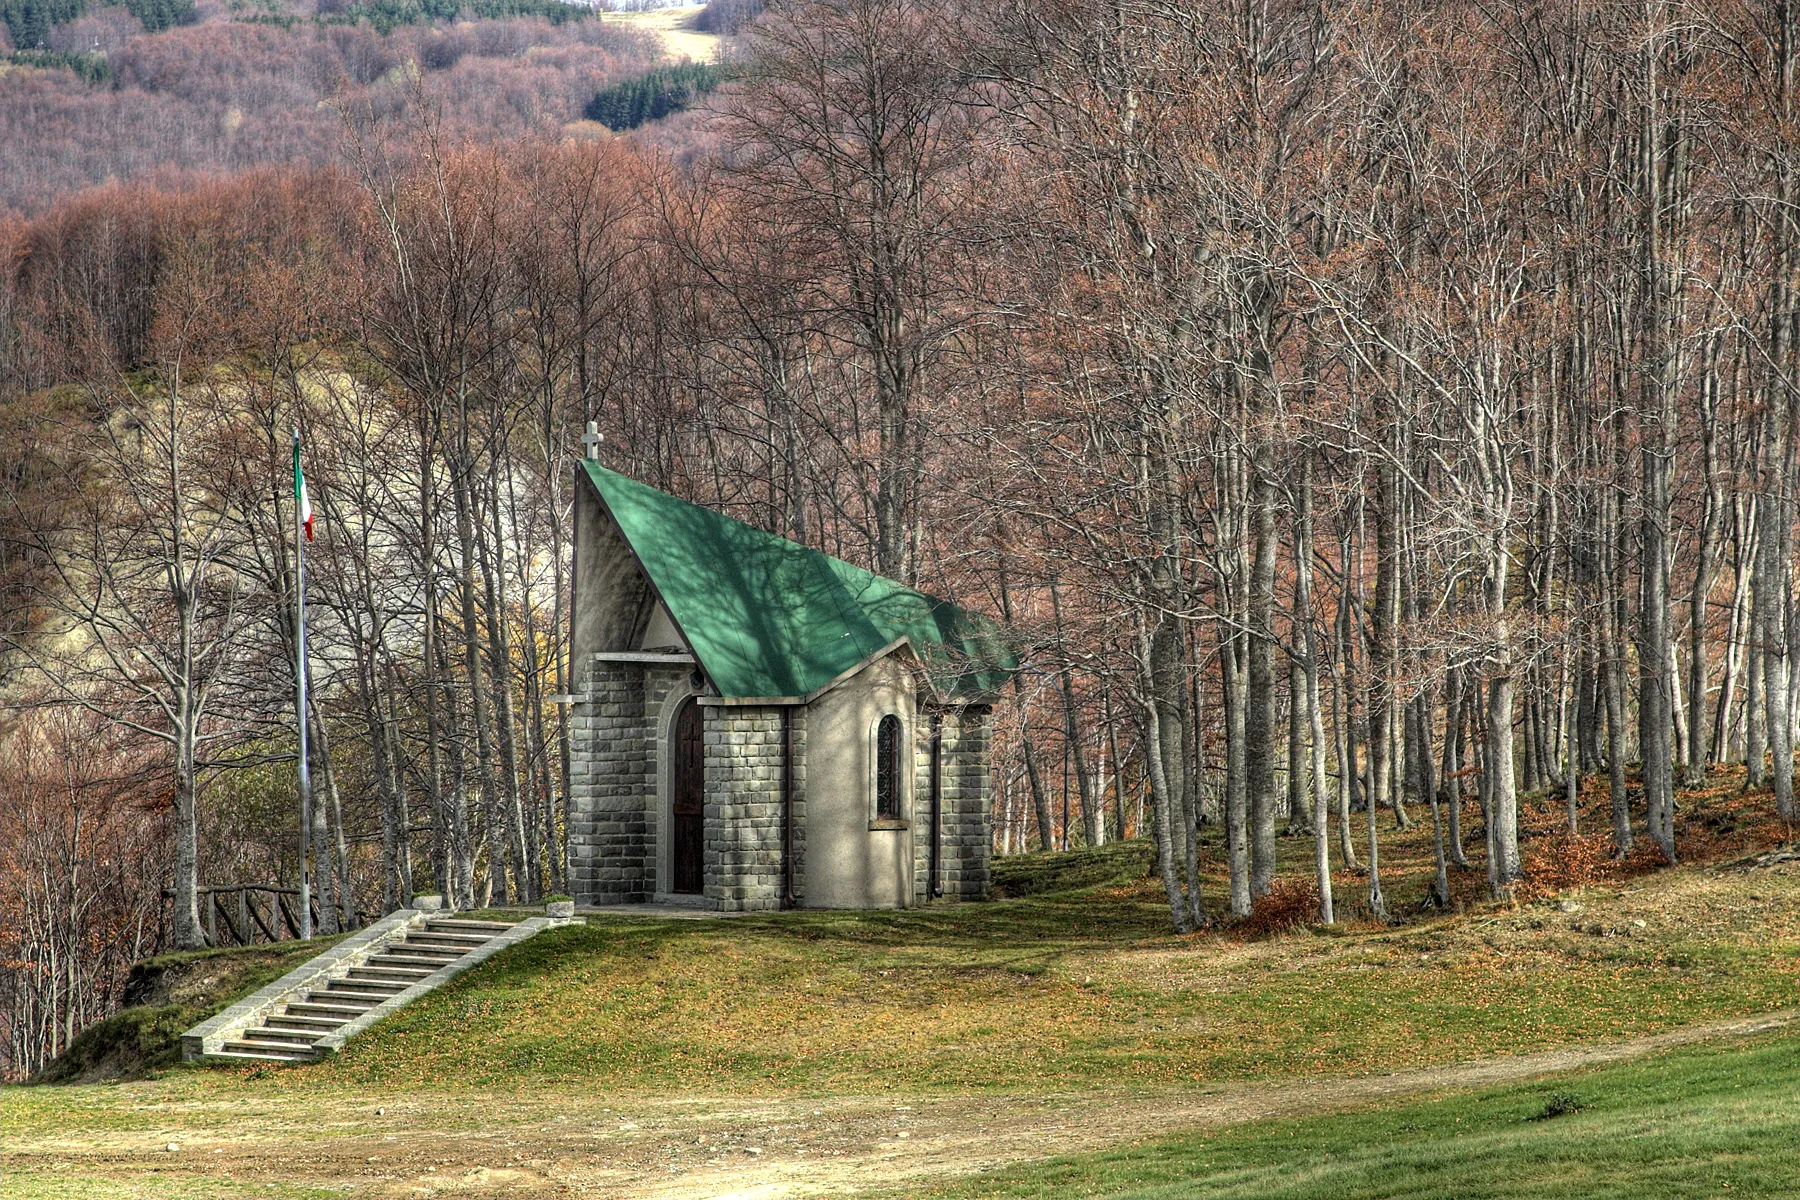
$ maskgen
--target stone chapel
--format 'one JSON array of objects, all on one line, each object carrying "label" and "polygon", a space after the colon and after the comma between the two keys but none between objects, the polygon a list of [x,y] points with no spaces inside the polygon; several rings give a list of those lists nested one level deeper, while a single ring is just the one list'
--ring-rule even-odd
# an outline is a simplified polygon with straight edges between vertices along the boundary
[{"label": "stone chapel", "polygon": [[571,792],[568,828],[571,892],[584,905],[660,901],[734,912],[792,907],[892,908],[989,894],[989,742],[992,699],[1016,664],[996,623],[875,574],[607,470],[589,457],[576,470],[571,649],[576,691],[570,699]]}]

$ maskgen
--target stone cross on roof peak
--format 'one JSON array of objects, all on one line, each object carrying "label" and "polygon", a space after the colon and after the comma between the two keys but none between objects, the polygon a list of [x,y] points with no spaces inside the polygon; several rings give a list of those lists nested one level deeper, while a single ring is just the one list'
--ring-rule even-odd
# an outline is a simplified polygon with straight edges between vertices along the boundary
[{"label": "stone cross on roof peak", "polygon": [[603,440],[602,436],[599,431],[597,421],[589,421],[586,425],[586,430],[581,439],[585,447],[585,458],[596,461],[599,457],[599,447]]}]

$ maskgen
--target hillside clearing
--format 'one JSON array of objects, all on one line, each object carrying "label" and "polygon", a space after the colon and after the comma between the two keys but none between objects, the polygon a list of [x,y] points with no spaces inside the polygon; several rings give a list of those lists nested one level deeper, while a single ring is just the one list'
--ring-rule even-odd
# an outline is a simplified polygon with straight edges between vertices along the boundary
[{"label": "hillside clearing", "polygon": [[697,20],[705,4],[668,7],[632,12],[604,12],[601,19],[651,33],[660,38],[670,59],[677,60],[685,58],[698,62],[711,62],[717,58],[722,40],[718,35],[697,29]]},{"label": "hillside clearing", "polygon": [[[373,1031],[336,1060],[293,1070],[175,1070],[155,1079],[110,1086],[12,1088],[4,1094],[6,1196],[413,1195],[802,1196],[918,1189],[1055,1155],[1105,1152],[1178,1131],[1398,1101],[1432,1091],[1493,1085],[1784,1025],[1800,996],[1800,864],[1780,854],[1602,879],[1544,902],[1424,920],[1410,926],[1171,936],[1138,844],[1002,863],[1011,901],[902,913],[787,913],[714,921],[602,916],[519,947]],[[1395,836],[1389,879],[1396,898],[1422,887],[1427,866],[1418,830]],[[1048,1176],[991,1181],[1027,1195]],[[1759,853],[1761,839],[1713,850]]]},{"label": "hillside clearing", "polygon": [[[620,1101],[589,1091],[544,1094],[419,1090],[400,1095],[364,1090],[258,1088],[252,1104],[240,1088],[191,1086],[195,1076],[105,1089],[43,1089],[9,1094],[3,1194],[10,1197],[164,1197],[185,1200],[245,1193],[276,1197],[437,1195],[539,1197],[575,1194],[686,1200],[708,1197],[804,1197],[855,1194],[917,1194],[918,1187],[1061,1154],[1098,1151],[1179,1130],[1254,1129],[1256,1123],[1523,1080],[1788,1027],[1795,1013],[1690,1028],[1647,1039],[1357,1079],[1224,1084],[1186,1090],[966,1097],[885,1096],[740,1098],[722,1095]],[[957,1194],[1040,1195],[1052,1179],[1079,1196],[1122,1174],[1113,1160],[1090,1172],[1097,1182],[1072,1186],[1082,1164],[1070,1163],[956,1187]],[[1778,1042],[1788,1063],[1797,1051],[1791,1034]],[[1178,1155],[1162,1174],[1180,1178]]]}]

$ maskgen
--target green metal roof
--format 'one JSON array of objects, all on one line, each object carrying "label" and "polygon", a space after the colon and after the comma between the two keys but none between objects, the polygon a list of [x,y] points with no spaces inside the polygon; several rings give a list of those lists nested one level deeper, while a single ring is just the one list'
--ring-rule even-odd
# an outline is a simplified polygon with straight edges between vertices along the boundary
[{"label": "green metal roof", "polygon": [[995,622],[828,555],[672,496],[584,459],[589,478],[705,672],[725,698],[806,699],[905,641],[925,666],[935,688],[950,697],[972,701],[998,689],[1017,662]]}]

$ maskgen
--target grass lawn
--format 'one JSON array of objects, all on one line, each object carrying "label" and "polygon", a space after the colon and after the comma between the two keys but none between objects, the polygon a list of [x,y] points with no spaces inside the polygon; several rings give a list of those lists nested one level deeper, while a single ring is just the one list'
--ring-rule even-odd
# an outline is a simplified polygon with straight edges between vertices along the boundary
[{"label": "grass lawn", "polygon": [[[334,1061],[304,1070],[308,1081],[346,1086],[507,1087],[578,1082],[619,1094],[669,1095],[729,1087],[736,1094],[1036,1092],[1139,1086],[1192,1086],[1221,1080],[1344,1076],[1610,1040],[1800,1003],[1800,877],[1790,862],[1763,869],[1719,868],[1720,860],[1765,849],[1784,833],[1760,818],[1770,801],[1737,796],[1723,780],[1715,793],[1685,797],[1685,845],[1713,864],[1656,870],[1644,859],[1615,867],[1558,837],[1558,805],[1526,806],[1527,856],[1540,877],[1577,885],[1517,908],[1484,905],[1480,871],[1457,872],[1462,915],[1432,915],[1423,908],[1432,873],[1428,817],[1404,833],[1384,833],[1384,882],[1391,904],[1410,911],[1413,923],[1394,928],[1367,922],[1363,876],[1339,874],[1340,927],[1306,928],[1307,903],[1272,906],[1302,923],[1174,936],[1144,843],[1003,860],[996,871],[1006,902],[884,913],[790,912],[710,922],[609,917],[542,935],[370,1032]],[[1590,828],[1605,829],[1605,791],[1588,793]],[[1310,846],[1284,841],[1283,855],[1298,868]],[[1216,831],[1208,831],[1208,862],[1224,861]],[[1211,875],[1206,890],[1218,898],[1226,881]],[[1290,876],[1287,900],[1304,897]]]},{"label": "grass lawn", "polygon": [[942,1200],[977,1197],[1102,1196],[1130,1200],[1249,1200],[1426,1200],[1531,1197],[1537,1200],[1644,1200],[1655,1197],[1793,1197],[1800,1188],[1800,1036],[1789,1034],[1749,1045],[1691,1049],[1542,1082],[1301,1120],[1259,1122],[986,1174],[929,1194]]},{"label": "grass lawn", "polygon": [[[1540,884],[1520,905],[1482,904],[1480,871],[1457,873],[1462,912],[1430,915],[1422,906],[1431,871],[1428,823],[1385,837],[1384,885],[1412,922],[1391,928],[1359,919],[1361,877],[1339,876],[1341,926],[1309,929],[1299,878],[1251,925],[1176,937],[1141,844],[1005,860],[996,875],[1009,900],[896,913],[793,912],[708,921],[602,915],[523,943],[371,1030],[334,1059],[295,1068],[167,1068],[175,1032],[281,967],[269,950],[201,959],[160,1005],[121,1014],[113,1049],[91,1045],[82,1062],[136,1063],[137,1082],[0,1091],[0,1195],[23,1197],[462,1194],[715,1196],[751,1179],[769,1195],[915,1194],[978,1171],[1058,1153],[1096,1155],[969,1183],[977,1194],[1063,1194],[1203,1186],[1228,1195],[1726,1195],[1713,1166],[1743,1162],[1742,1188],[1758,1187],[1765,1160],[1791,1169],[1796,1042],[1788,1037],[1731,1057],[1692,1048],[1569,1083],[1586,1108],[1539,1123],[1543,1086],[1423,1102],[1425,1093],[1570,1069],[1571,1050],[1800,1005],[1800,862],[1761,856],[1783,836],[1726,784],[1683,802],[1681,832],[1693,862],[1670,871],[1641,860],[1616,865],[1555,834],[1556,805],[1528,806],[1526,854]],[[1611,1194],[1578,1164],[1629,1158],[1606,1176],[1642,1184]],[[1181,1128],[1208,1131],[1134,1152],[1109,1149]],[[1486,1059],[1522,1063],[1509,1074],[1480,1076],[1455,1065]],[[1282,1119],[1376,1105],[1352,1118]],[[1298,872],[1308,846],[1283,842]],[[1605,829],[1603,791],[1587,820]]]},{"label": "grass lawn", "polygon": [[[641,1095],[728,1087],[738,1094],[980,1090],[1017,1091],[1192,1084],[1225,1079],[1360,1074],[1638,1034],[1795,1004],[1800,893],[1771,887],[1767,926],[1743,936],[1698,933],[1659,908],[1678,877],[1664,877],[1651,894],[1587,896],[1578,916],[1538,908],[1390,930],[1309,933],[1240,944],[1216,935],[1177,938],[1161,932],[1149,897],[1086,893],[919,914],[789,915],[710,922],[611,919],[540,935],[497,963],[379,1026],[336,1060],[297,1073],[318,1084],[495,1087],[571,1082]],[[1710,880],[1713,903],[1755,905]]]}]

